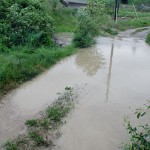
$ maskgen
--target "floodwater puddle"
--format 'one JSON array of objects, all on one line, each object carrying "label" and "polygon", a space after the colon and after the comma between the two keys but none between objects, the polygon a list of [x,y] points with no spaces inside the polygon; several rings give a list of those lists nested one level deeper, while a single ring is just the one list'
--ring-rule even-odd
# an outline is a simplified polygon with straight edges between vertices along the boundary
[{"label": "floodwater puddle", "polygon": [[135,120],[132,116],[134,109],[143,106],[150,97],[149,88],[150,90],[150,48],[143,40],[131,38],[118,37],[114,39],[108,38],[97,38],[97,43],[91,48],[78,50],[78,53],[61,61],[50,69],[31,81],[24,84],[22,86],[8,94],[2,101],[3,104],[0,105],[0,144],[7,139],[12,137],[24,129],[24,121],[34,116],[54,101],[57,96],[57,93],[62,91],[67,86],[76,87],[74,86],[83,87],[86,85],[85,94],[79,97],[79,101],[73,113],[68,118],[67,124],[62,127],[62,135],[58,141],[55,148],[57,150],[101,150],[115,150],[120,149],[121,143],[127,140],[127,134],[123,125],[124,123],[124,116],[129,114],[136,124]]}]

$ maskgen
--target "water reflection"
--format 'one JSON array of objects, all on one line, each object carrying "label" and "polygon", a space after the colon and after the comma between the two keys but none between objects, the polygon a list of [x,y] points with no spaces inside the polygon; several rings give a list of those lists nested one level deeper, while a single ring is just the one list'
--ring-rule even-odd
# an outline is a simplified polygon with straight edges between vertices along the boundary
[{"label": "water reflection", "polygon": [[88,76],[94,76],[101,67],[101,66],[105,64],[105,58],[104,60],[103,56],[100,51],[99,51],[94,47],[90,47],[92,48],[88,48],[80,50],[80,51],[77,55],[75,61],[78,67],[82,69],[83,71],[87,73]]},{"label": "water reflection", "polygon": [[112,67],[113,59],[114,47],[114,43],[112,43],[111,49],[110,60],[109,65],[109,69],[107,81],[106,84],[107,82],[106,91],[106,103],[108,101],[109,97],[110,86],[111,76]]},{"label": "water reflection", "polygon": [[135,38],[132,46],[132,51],[135,55],[136,51],[136,47],[137,49],[136,43],[138,43],[138,40],[136,39]]}]

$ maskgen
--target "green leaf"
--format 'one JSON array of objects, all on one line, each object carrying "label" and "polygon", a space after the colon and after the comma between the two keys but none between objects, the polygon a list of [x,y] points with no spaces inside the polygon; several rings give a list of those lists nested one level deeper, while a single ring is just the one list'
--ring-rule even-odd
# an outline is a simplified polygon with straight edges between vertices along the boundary
[{"label": "green leaf", "polygon": [[142,117],[147,113],[145,112],[140,116]]},{"label": "green leaf", "polygon": [[137,115],[138,120],[139,119],[141,115],[140,111]]}]

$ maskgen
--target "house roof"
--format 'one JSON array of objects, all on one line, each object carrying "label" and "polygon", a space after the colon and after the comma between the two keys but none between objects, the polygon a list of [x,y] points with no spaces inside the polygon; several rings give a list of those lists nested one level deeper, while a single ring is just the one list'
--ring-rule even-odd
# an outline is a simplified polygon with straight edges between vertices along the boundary
[{"label": "house roof", "polygon": [[87,0],[65,0],[69,3],[76,3],[87,4]]}]

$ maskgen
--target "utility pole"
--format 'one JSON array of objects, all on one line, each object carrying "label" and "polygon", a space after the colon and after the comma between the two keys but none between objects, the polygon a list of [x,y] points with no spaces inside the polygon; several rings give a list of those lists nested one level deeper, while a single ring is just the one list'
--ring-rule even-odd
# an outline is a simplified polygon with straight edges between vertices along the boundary
[{"label": "utility pole", "polygon": [[115,0],[115,4],[114,13],[114,20],[117,24],[117,16],[119,9],[119,0]]}]

